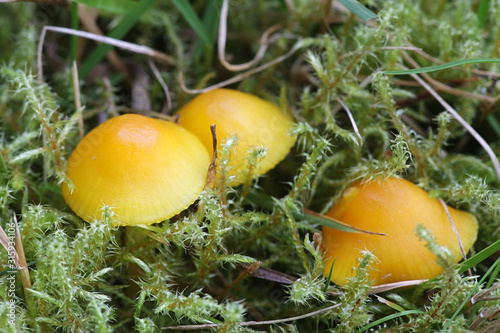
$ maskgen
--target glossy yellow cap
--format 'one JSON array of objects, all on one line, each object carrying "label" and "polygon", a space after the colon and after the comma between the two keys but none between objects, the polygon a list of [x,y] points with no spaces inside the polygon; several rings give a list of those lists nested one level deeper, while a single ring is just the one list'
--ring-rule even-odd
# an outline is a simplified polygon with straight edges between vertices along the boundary
[{"label": "glossy yellow cap", "polygon": [[128,114],[113,118],[100,125],[87,134],[77,146],[69,159],[66,173],[75,186],[71,192],[67,184],[62,183],[62,192],[65,199],[74,212],[87,222],[100,218],[103,205],[111,206],[116,216],[116,221],[122,225],[151,224],[166,220],[185,209],[195,201],[204,186],[210,161],[208,152],[197,137],[177,124],[133,114]]},{"label": "glossy yellow cap", "polygon": [[[407,180],[392,178],[380,179],[367,183],[358,182],[346,190],[343,196],[327,215],[361,229],[387,234],[387,236],[343,232],[323,226],[323,235],[325,250],[325,264],[324,275],[328,277],[333,261],[332,281],[340,286],[348,283],[347,278],[353,276],[362,250],[372,251],[377,258],[371,265],[370,277],[374,285],[410,280],[429,279],[442,273],[443,268],[437,264],[435,255],[426,248],[426,243],[416,235],[417,224],[422,224],[432,231],[437,243],[448,248],[457,262],[462,258],[458,240],[444,209],[437,199],[433,199],[423,190]],[[460,236],[461,241],[467,253],[477,238],[478,224],[476,219],[472,214],[447,207]]]},{"label": "glossy yellow cap", "polygon": [[280,110],[277,106],[250,94],[228,89],[216,89],[199,95],[178,111],[180,124],[198,136],[209,152],[213,152],[210,125],[215,124],[219,149],[221,144],[233,135],[238,136],[238,143],[231,155],[229,163],[231,167],[228,175],[234,177],[230,185],[235,186],[245,181],[241,173],[245,170],[248,153],[257,147],[267,148],[267,154],[261,161],[259,170],[255,174],[263,174],[270,170],[286,156],[295,142],[295,137],[289,133],[294,122]]}]

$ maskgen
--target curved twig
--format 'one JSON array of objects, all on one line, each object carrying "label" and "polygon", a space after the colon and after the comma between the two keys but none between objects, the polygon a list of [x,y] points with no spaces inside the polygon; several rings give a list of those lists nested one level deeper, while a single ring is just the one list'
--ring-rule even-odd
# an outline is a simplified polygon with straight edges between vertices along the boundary
[{"label": "curved twig", "polygon": [[186,87],[183,79],[183,75],[182,70],[179,74],[179,80],[182,88],[184,92],[191,94],[195,94],[204,93],[214,89],[220,88],[241,81],[249,76],[266,69],[278,63],[283,61],[288,58],[294,53],[301,48],[300,42],[297,42],[292,49],[291,49],[286,53],[274,59],[269,62],[258,67],[252,69],[244,73],[239,74],[227,80],[218,83],[203,89],[190,89]]},{"label": "curved twig", "polygon": [[268,47],[269,43],[268,39],[270,35],[283,26],[281,23],[274,25],[267,29],[261,36],[259,49],[253,59],[246,63],[235,65],[228,63],[225,58],[225,51],[227,36],[227,27],[228,5],[229,0],[223,0],[220,16],[219,24],[218,39],[218,56],[219,60],[224,67],[228,70],[233,71],[240,71],[245,70],[251,67],[261,60]]}]

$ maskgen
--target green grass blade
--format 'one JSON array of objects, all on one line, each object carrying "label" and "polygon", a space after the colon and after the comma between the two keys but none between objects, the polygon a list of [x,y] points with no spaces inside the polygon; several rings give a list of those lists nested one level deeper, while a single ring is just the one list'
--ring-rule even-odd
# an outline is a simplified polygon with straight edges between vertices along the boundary
[{"label": "green grass blade", "polygon": [[352,0],[339,0],[340,3],[346,7],[346,8],[365,22],[371,19],[377,18],[377,15],[372,12],[367,8],[363,5],[359,3]]},{"label": "green grass blade", "polygon": [[500,271],[500,265],[496,265],[495,269],[493,271],[487,284],[486,285],[486,289],[490,288],[497,279],[499,275]]},{"label": "green grass blade", "polygon": [[109,12],[115,14],[121,15],[125,15],[131,11],[137,3],[136,1],[126,0],[108,0],[104,1],[100,0],[73,0],[72,3],[79,3],[103,11]]},{"label": "green grass blade", "polygon": [[359,333],[364,332],[375,326],[379,325],[383,323],[393,319],[396,318],[413,314],[421,314],[425,313],[425,312],[417,310],[408,310],[396,313],[395,313],[375,321],[367,325],[361,329],[357,331]]},{"label": "green grass blade", "polygon": [[459,273],[462,273],[478,264],[492,255],[496,252],[500,250],[500,240],[497,240],[497,241],[481,251],[472,257],[459,264]]},{"label": "green grass blade", "polygon": [[[347,224],[329,217],[316,213],[309,211],[305,212],[291,211],[293,218],[300,221],[307,221],[311,223],[320,225],[347,232],[358,233],[364,233],[377,235],[384,236],[385,234],[376,233],[356,228]],[[257,191],[250,191],[246,196],[245,200],[254,205],[261,208],[268,210],[272,210],[275,206],[273,202],[273,197],[263,192]]]},{"label": "green grass blade", "polygon": [[491,114],[486,118],[488,123],[498,137],[500,138],[500,123],[494,114]]},{"label": "green grass blade", "polygon": [[215,40],[217,35],[220,13],[220,9],[219,0],[212,0],[207,3],[204,11],[202,20],[209,39],[209,44],[206,43],[200,38],[197,40],[195,48],[195,58],[199,59],[203,56],[206,60],[205,64],[211,64],[213,54],[212,50],[215,44]]},{"label": "green grass blade", "polygon": [[[109,37],[117,39],[121,39],[137,22],[144,13],[154,4],[155,0],[142,0],[134,6],[120,22],[110,33],[108,36]],[[101,44],[91,53],[87,59],[80,68],[79,75],[82,78],[87,77],[86,76],[92,69],[97,64],[104,58],[106,53],[113,47],[107,44]]]},{"label": "green grass blade", "polygon": [[489,12],[490,2],[490,0],[481,0],[481,1],[478,8],[477,16],[478,22],[478,26],[479,28],[483,28],[485,25],[486,20]]},{"label": "green grass blade", "polygon": [[381,73],[388,75],[406,75],[413,74],[426,73],[440,70],[458,66],[470,64],[481,63],[500,63],[500,59],[486,58],[473,58],[469,59],[465,59],[453,61],[445,64],[438,65],[426,67],[415,69],[406,70],[390,71],[384,71]]},{"label": "green grass blade", "polygon": [[323,291],[325,293],[326,293],[330,284],[333,271],[334,266],[337,258],[335,258],[330,269],[329,275],[326,282],[325,287]]},{"label": "green grass blade", "polygon": [[206,31],[205,27],[190,4],[187,0],[171,0],[178,9],[191,27],[205,43],[209,43],[210,40]]}]

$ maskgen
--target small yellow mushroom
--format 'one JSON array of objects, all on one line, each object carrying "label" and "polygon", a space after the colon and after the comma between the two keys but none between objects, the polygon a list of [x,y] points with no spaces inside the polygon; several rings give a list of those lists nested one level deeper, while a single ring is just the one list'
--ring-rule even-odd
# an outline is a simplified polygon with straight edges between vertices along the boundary
[{"label": "small yellow mushroom", "polygon": [[294,144],[295,138],[290,133],[293,122],[288,116],[284,115],[278,107],[253,95],[229,89],[216,89],[198,96],[178,111],[180,124],[198,136],[209,152],[213,152],[212,136],[209,126],[215,124],[219,150],[223,142],[236,134],[238,141],[229,161],[230,168],[229,175],[234,177],[229,185],[236,186],[245,180],[241,173],[245,170],[247,156],[252,149],[259,148],[267,148],[267,153],[260,163],[260,169],[254,173],[258,175],[266,173],[284,158]]},{"label": "small yellow mushroom", "polygon": [[[457,262],[462,258],[458,240],[444,209],[437,199],[431,198],[428,193],[406,180],[394,178],[380,179],[370,182],[357,182],[345,191],[340,200],[327,215],[361,229],[388,234],[384,236],[357,233],[348,233],[326,227],[322,227],[325,249],[325,262],[324,275],[328,277],[333,263],[332,281],[340,286],[346,284],[349,277],[353,276],[357,261],[363,250],[372,251],[378,260],[372,263],[369,275],[374,285],[410,280],[429,279],[441,274],[443,269],[436,261],[435,255],[427,248],[424,240],[420,240],[416,234],[416,227],[420,224],[431,230],[438,244],[449,249]],[[471,214],[448,207],[450,215],[456,227],[465,251],[468,252],[477,238],[478,226],[476,218]]]},{"label": "small yellow mushroom", "polygon": [[66,183],[62,183],[62,192],[65,199],[74,212],[87,222],[100,218],[103,205],[112,206],[117,222],[123,225],[149,224],[157,223],[170,218],[185,209],[195,201],[204,186],[210,161],[207,150],[196,136],[177,124],[133,114],[127,114],[109,120],[95,128],[82,139],[70,157],[66,171],[68,178],[72,180],[73,186],[72,191]]}]

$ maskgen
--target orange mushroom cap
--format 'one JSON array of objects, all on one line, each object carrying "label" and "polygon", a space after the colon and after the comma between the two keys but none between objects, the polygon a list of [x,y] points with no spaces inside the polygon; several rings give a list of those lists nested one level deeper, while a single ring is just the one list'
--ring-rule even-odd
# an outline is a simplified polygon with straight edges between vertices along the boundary
[{"label": "orange mushroom cap", "polygon": [[209,152],[213,152],[212,136],[209,126],[215,124],[219,149],[224,141],[234,135],[238,136],[238,143],[231,155],[229,162],[230,167],[229,175],[234,177],[229,185],[235,186],[244,182],[242,172],[245,168],[246,158],[251,150],[257,147],[267,148],[267,153],[260,163],[260,168],[255,174],[263,174],[270,170],[286,156],[295,142],[294,136],[290,132],[293,122],[288,116],[284,115],[277,106],[250,94],[228,89],[217,89],[199,95],[178,111],[180,124],[198,136]]},{"label": "orange mushroom cap", "polygon": [[76,214],[86,221],[91,221],[100,217],[104,205],[111,206],[119,223],[123,225],[148,224],[156,223],[169,218],[185,209],[196,200],[204,186],[210,161],[208,152],[197,137],[177,124],[133,114],[127,114],[109,120],[95,128],[82,139],[70,157],[66,172],[68,177],[72,180],[74,187],[71,191],[66,183],[62,183],[62,193],[67,203]]},{"label": "orange mushroom cap", "polygon": [[[323,226],[323,234],[325,250],[325,264],[324,275],[328,277],[333,263],[331,280],[341,286],[348,282],[347,278],[352,277],[362,250],[372,251],[378,260],[372,263],[369,275],[374,285],[410,280],[429,279],[441,274],[443,269],[436,261],[436,256],[427,248],[425,240],[420,240],[416,234],[416,225],[421,224],[430,229],[438,244],[447,247],[452,253],[456,263],[462,258],[459,244],[445,211],[439,201],[430,197],[428,193],[405,179],[390,178],[369,182],[357,182],[345,191],[340,201],[326,214],[361,229],[388,234],[384,236],[344,232]],[[448,207],[450,215],[458,231],[461,241],[467,253],[477,238],[478,226],[476,218],[471,214]]]}]

